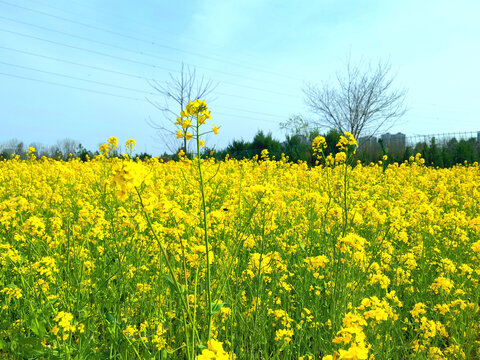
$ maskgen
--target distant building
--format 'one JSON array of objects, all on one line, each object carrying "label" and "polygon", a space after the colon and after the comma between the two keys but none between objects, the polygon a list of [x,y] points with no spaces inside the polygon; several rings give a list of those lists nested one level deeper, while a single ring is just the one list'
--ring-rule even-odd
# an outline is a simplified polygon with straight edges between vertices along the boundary
[{"label": "distant building", "polygon": [[379,157],[381,152],[381,148],[378,142],[378,139],[374,136],[362,136],[364,137],[359,137],[357,141],[358,145],[358,151],[357,153],[360,159],[364,161],[367,159],[375,159]]},{"label": "distant building", "polygon": [[405,142],[406,138],[406,135],[402,133],[398,132],[400,133],[394,134],[387,133],[382,135],[381,137],[385,144],[392,143],[394,142],[397,143]]},{"label": "distant building", "polygon": [[383,141],[386,146],[390,146],[392,145],[405,147],[406,141],[406,135],[400,132],[396,134],[389,134],[391,133],[383,134],[381,137]]},{"label": "distant building", "polygon": [[374,136],[363,136],[365,137],[360,137],[358,140],[358,146],[359,148],[364,147],[378,146],[378,141],[376,137]]},{"label": "distant building", "polygon": [[480,141],[480,131],[478,131],[477,134],[477,140]]},{"label": "distant building", "polygon": [[385,146],[388,148],[390,153],[393,153],[400,154],[404,152],[406,147],[406,135],[400,132],[396,134],[389,134],[391,133],[383,134],[381,137],[383,141]]}]

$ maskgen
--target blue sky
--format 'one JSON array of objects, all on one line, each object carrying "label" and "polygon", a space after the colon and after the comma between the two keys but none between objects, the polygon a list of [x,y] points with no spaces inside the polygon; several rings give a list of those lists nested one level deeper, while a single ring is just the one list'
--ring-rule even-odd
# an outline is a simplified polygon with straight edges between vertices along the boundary
[{"label": "blue sky", "polygon": [[148,120],[171,126],[159,111],[146,100],[162,101],[149,84],[147,79],[154,79],[161,83],[180,70],[182,62],[196,68],[197,73],[219,84],[208,100],[214,123],[221,127],[220,134],[207,140],[209,146],[225,147],[233,138],[250,140],[258,130],[270,131],[278,140],[285,137],[278,124],[296,114],[315,120],[304,104],[302,88],[306,82],[317,84],[333,82],[337,73],[345,69],[348,55],[355,62],[389,62],[395,75],[394,86],[408,91],[405,103],[410,110],[390,131],[400,131],[409,135],[472,131],[480,131],[480,120],[475,107],[480,101],[480,75],[478,64],[480,58],[479,23],[480,3],[474,0],[446,1],[308,1],[228,0],[178,1],[0,0],[0,125],[0,144],[12,138],[49,145],[65,138],[77,140],[93,151],[110,136],[117,136],[121,142],[133,137],[138,142],[137,149],[157,155],[168,149],[148,124]]}]

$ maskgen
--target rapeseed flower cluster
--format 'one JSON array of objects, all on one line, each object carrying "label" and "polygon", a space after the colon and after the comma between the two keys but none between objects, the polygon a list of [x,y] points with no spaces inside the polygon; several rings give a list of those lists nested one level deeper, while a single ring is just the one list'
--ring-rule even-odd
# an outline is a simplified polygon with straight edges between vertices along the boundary
[{"label": "rapeseed flower cluster", "polygon": [[[211,113],[205,100],[197,99],[189,102],[186,106],[185,109],[181,111],[180,115],[174,124],[180,126],[177,131],[176,135],[177,139],[184,138],[188,141],[195,137],[200,137],[199,128],[201,125],[205,125],[207,120],[211,119]],[[218,134],[219,127],[214,124],[211,131],[216,135]],[[204,147],[204,140],[198,140],[201,142],[200,146]]]},{"label": "rapeseed flower cluster", "polygon": [[327,145],[325,137],[321,136],[318,136],[313,139],[312,144],[313,155],[317,156],[322,153],[323,153],[323,150],[327,148]]},{"label": "rapeseed flower cluster", "polygon": [[204,349],[201,354],[197,358],[197,360],[233,360],[235,357],[227,352],[223,348],[223,343],[212,339],[207,342],[207,349]]},{"label": "rapeseed flower cluster", "polygon": [[139,187],[144,183],[149,181],[149,175],[148,170],[141,164],[135,162],[129,161],[119,162],[113,166],[113,173],[112,184],[114,188],[117,188],[116,194],[119,200],[124,201],[130,193],[134,188]]}]

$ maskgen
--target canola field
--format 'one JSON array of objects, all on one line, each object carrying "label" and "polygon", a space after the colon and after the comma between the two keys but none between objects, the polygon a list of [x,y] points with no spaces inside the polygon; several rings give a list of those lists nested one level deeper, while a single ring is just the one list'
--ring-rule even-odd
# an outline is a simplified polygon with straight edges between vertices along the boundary
[{"label": "canola field", "polygon": [[[266,150],[255,160],[225,160],[180,156],[180,161],[140,160],[110,156],[119,143],[114,137],[101,147],[102,154],[86,162],[72,158],[67,161],[36,158],[33,147],[27,160],[16,158],[0,162],[0,358],[11,359],[322,359],[480,359],[480,186],[479,164],[466,164],[447,169],[426,168],[419,154],[403,164],[350,164],[355,142],[351,133],[341,137],[337,156],[324,156],[325,140],[320,136],[313,141],[313,150],[322,163],[316,167],[270,159]],[[200,127],[208,118],[205,104],[193,104],[180,115],[178,136],[196,140],[198,153],[202,144]],[[131,139],[125,146],[131,150],[135,143]]]},{"label": "canola field", "polygon": [[[207,259],[201,197],[194,160],[163,163],[155,159],[144,162],[100,156],[88,162],[33,159],[27,160],[11,160],[0,163],[0,353],[8,358],[81,359],[181,359],[185,358],[214,359],[411,359],[479,359],[480,197],[480,176],[478,164],[438,171],[424,166],[417,160],[382,171],[381,166],[352,166],[314,167],[267,159],[217,162],[202,159],[208,243],[210,293],[207,297]],[[134,188],[119,186],[129,173],[141,179]]]}]

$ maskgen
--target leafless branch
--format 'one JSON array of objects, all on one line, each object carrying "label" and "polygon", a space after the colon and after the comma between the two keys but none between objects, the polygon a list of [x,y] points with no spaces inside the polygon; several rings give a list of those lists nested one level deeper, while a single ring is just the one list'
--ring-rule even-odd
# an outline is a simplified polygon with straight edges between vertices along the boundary
[{"label": "leafless branch", "polygon": [[[150,119],[146,121],[152,128],[156,130],[158,136],[164,143],[170,151],[175,152],[181,147],[187,152],[187,143],[185,138],[180,141],[175,139],[175,128],[173,124],[180,113],[191,100],[206,98],[217,88],[218,84],[206,79],[203,75],[201,77],[197,76],[196,70],[182,64],[180,75],[176,76],[170,74],[169,80],[162,82],[153,80],[149,81],[150,86],[161,95],[163,95],[163,102],[155,101],[147,99],[150,103],[162,112],[163,120],[154,120]],[[174,141],[166,141],[173,135]]]},{"label": "leafless branch", "polygon": [[319,115],[318,127],[325,128],[332,128],[342,131],[349,131],[357,138],[362,135],[372,135],[393,125],[407,110],[403,103],[407,92],[403,89],[393,89],[394,76],[390,76],[391,65],[379,63],[374,69],[370,64],[365,70],[359,65],[353,67],[349,59],[347,66],[347,70],[344,76],[337,72],[337,83],[335,87],[324,83],[322,87],[312,84],[306,84],[303,90],[306,104],[311,111]]}]

